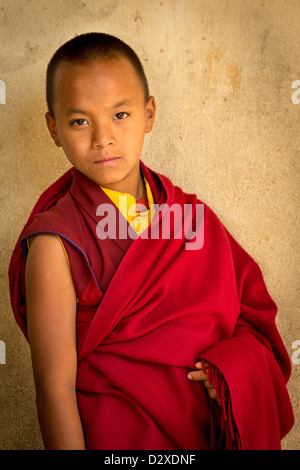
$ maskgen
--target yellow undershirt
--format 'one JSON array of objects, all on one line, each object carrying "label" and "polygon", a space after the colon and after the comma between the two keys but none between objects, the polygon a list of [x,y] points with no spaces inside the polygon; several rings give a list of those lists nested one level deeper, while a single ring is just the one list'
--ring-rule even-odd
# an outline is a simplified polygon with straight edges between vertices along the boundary
[{"label": "yellow undershirt", "polygon": [[131,227],[139,234],[147,228],[151,224],[154,214],[154,201],[151,189],[149,184],[145,178],[144,179],[146,192],[147,196],[148,204],[148,209],[144,206],[145,209],[138,207],[136,211],[136,200],[133,195],[127,193],[123,193],[113,190],[102,187],[101,188],[107,195],[119,210],[126,219]]}]

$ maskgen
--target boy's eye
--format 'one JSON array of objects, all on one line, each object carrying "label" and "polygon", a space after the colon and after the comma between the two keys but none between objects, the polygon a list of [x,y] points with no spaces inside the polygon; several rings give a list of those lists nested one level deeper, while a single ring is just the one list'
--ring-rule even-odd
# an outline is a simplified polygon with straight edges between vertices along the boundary
[{"label": "boy's eye", "polygon": [[116,120],[122,120],[126,118],[128,115],[129,117],[129,114],[125,112],[120,112],[116,114],[113,119]]},{"label": "boy's eye", "polygon": [[82,126],[88,124],[88,121],[85,119],[79,119],[75,120],[71,122],[71,126]]}]

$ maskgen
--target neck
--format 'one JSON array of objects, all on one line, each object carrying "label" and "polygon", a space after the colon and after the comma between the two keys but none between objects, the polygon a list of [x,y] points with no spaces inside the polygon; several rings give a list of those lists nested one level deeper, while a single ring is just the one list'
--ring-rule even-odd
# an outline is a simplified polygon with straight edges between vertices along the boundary
[{"label": "neck", "polygon": [[138,172],[134,171],[130,174],[124,179],[116,183],[110,184],[106,184],[102,185],[102,187],[123,193],[127,193],[132,195],[136,199],[147,198],[147,195],[145,186],[144,179],[141,173],[140,168],[138,168]]},{"label": "neck", "polygon": [[135,199],[147,198],[147,195],[145,186],[144,179],[141,173],[140,172],[139,182],[138,180],[138,185],[136,193],[132,195],[136,198]]}]

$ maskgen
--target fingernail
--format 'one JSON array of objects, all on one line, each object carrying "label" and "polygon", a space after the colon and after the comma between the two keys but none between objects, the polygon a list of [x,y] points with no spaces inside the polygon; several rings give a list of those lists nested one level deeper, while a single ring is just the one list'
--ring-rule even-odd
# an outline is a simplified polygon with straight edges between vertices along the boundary
[{"label": "fingernail", "polygon": [[192,380],[192,375],[189,373],[187,376],[188,379]]}]

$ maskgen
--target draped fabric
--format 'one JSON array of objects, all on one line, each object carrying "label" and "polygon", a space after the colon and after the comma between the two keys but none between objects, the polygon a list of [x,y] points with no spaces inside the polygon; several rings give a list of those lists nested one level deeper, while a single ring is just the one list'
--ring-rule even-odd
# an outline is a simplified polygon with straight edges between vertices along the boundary
[{"label": "draped fabric", "polygon": [[[280,449],[280,442],[293,425],[293,414],[286,386],[290,373],[290,361],[275,322],[277,309],[267,290],[259,267],[226,230],[216,215],[194,195],[184,193],[167,178],[149,169],[141,161],[141,168],[151,188],[158,209],[150,227],[137,237],[99,237],[99,205],[108,203],[109,199],[99,187],[76,170],[72,169],[45,191],[34,208],[13,252],[9,270],[11,300],[16,321],[27,338],[24,275],[27,252],[26,239],[40,233],[58,233],[66,247],[78,300],[77,315],[78,370],[77,379],[77,400],[88,449],[205,449],[209,448]],[[218,392],[218,403],[208,398],[202,383],[188,381],[187,376],[199,359],[208,362],[208,375]],[[118,215],[115,222],[118,229],[124,226],[124,220]],[[169,236],[163,236],[163,228],[169,226]]]}]

